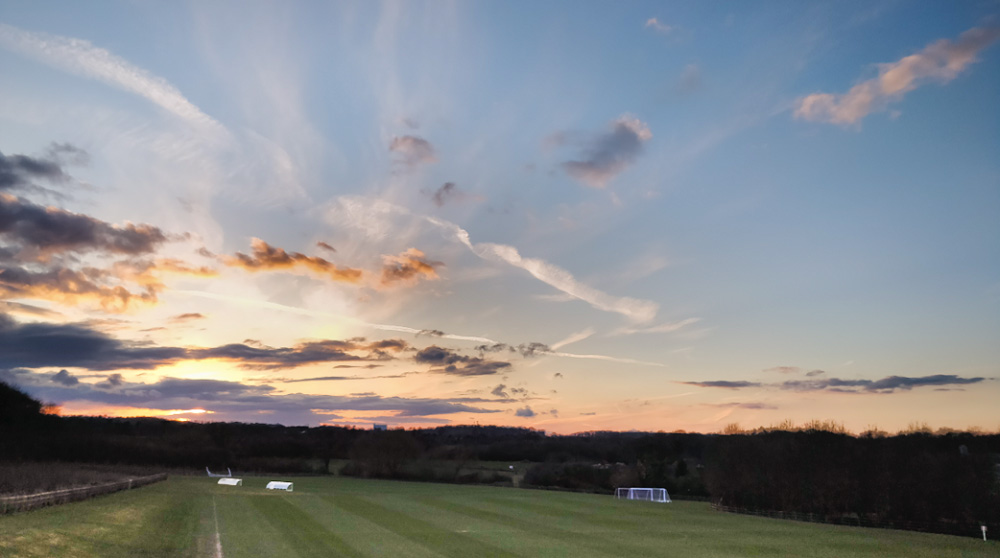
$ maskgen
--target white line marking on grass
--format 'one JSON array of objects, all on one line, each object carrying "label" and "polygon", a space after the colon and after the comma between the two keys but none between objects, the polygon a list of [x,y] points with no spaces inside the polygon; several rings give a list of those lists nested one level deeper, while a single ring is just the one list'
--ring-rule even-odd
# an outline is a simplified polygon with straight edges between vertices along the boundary
[{"label": "white line marking on grass", "polygon": [[215,558],[223,558],[223,554],[222,550],[221,539],[219,532],[219,528],[217,512],[216,500],[213,495],[213,513],[215,524]]}]

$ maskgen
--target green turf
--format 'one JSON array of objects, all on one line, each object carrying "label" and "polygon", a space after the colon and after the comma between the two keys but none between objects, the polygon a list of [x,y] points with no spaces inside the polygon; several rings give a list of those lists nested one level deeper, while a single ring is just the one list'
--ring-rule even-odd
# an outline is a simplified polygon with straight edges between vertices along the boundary
[{"label": "green turf", "polygon": [[503,558],[548,556],[587,557],[645,556],[708,557],[868,557],[933,558],[1000,557],[1000,544],[979,539],[917,533],[811,524],[712,512],[707,504],[690,502],[663,504],[618,501],[606,496],[484,487],[359,480],[345,477],[296,478],[293,494],[263,490],[267,479],[244,478],[243,487],[217,486],[214,479],[173,477],[167,482],[87,501],[0,518],[0,557],[215,557],[218,542],[225,558],[278,557],[282,558],[408,556],[421,558],[490,556]]}]

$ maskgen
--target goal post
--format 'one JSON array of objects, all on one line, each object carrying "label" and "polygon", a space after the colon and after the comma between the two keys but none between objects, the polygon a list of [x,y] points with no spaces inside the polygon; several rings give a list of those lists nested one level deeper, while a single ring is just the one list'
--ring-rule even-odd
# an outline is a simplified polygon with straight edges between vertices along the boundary
[{"label": "goal post", "polygon": [[619,499],[637,500],[661,503],[670,503],[671,500],[665,488],[653,488],[635,487],[627,488],[623,487],[616,489],[615,497]]}]

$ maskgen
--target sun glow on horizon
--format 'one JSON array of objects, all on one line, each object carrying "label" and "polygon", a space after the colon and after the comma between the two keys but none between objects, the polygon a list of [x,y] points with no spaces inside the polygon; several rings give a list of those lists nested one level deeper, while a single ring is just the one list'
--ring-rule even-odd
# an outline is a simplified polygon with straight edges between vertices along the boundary
[{"label": "sun glow on horizon", "polygon": [[93,406],[70,403],[61,406],[60,416],[100,416],[116,418],[171,418],[171,420],[192,420],[181,415],[205,416],[215,414],[215,411],[201,408],[187,409],[159,409],[123,406]]}]

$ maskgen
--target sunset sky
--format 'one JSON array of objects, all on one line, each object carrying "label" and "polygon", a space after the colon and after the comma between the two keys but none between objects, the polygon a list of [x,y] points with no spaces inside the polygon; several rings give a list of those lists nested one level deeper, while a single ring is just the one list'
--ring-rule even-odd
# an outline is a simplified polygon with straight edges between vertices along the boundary
[{"label": "sunset sky", "polygon": [[834,420],[850,429],[1000,426],[1000,2],[858,2],[0,2],[0,377],[65,413],[296,424],[423,426],[478,423],[532,427],[558,433],[603,430],[720,431],[725,425]]}]

